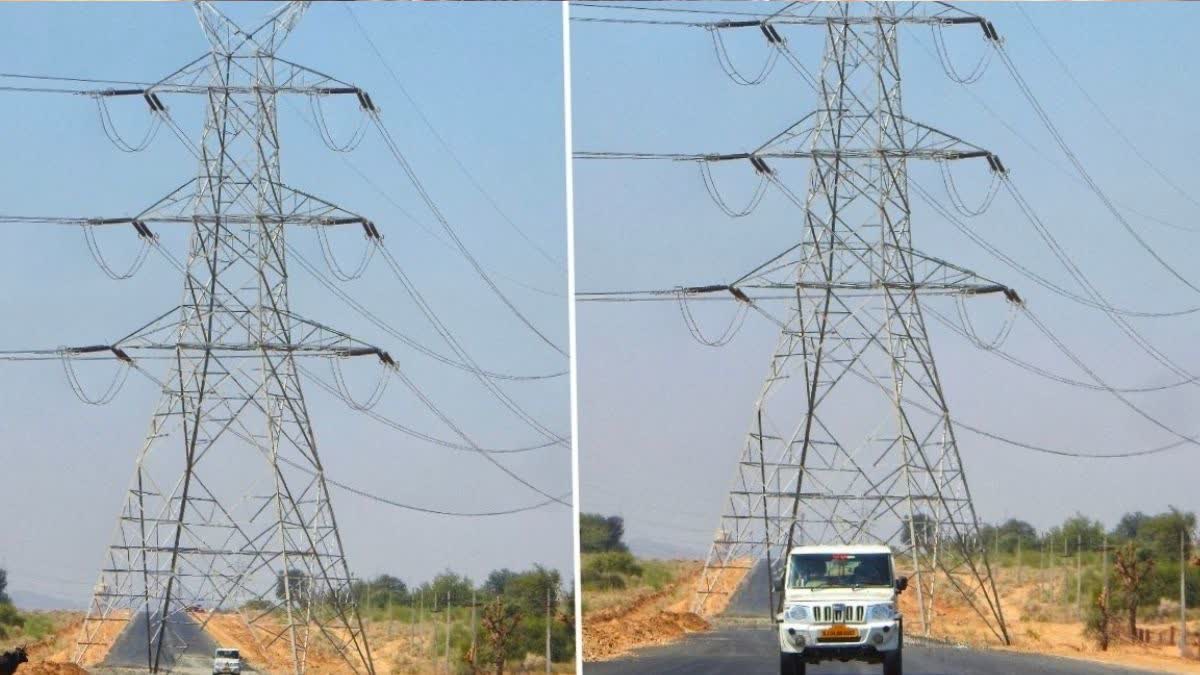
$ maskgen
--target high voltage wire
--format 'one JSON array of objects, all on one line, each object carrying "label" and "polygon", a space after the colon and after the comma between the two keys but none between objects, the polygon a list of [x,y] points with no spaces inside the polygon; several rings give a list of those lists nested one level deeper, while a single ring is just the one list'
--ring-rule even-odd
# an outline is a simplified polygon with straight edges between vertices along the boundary
[{"label": "high voltage wire", "polygon": [[[1083,180],[1075,173],[1048,156],[1041,148],[996,111],[968,85],[959,83],[962,91],[977,105],[995,121],[1030,150],[1034,155],[1077,184],[1084,185]],[[1200,229],[1188,227],[1167,220],[1113,199],[1113,203],[1128,213],[1132,214],[1159,225],[1182,232],[1193,233],[1200,233]],[[932,58],[939,58],[915,33],[910,38]]]},{"label": "high voltage wire", "polygon": [[1183,316],[1200,312],[1200,305],[1183,309],[1157,312],[1118,307],[1079,295],[1050,280],[1013,258],[985,239],[947,209],[927,190],[918,183],[910,179],[909,185],[921,200],[931,207],[948,222],[981,248],[1012,269],[1035,283],[1060,296],[1084,306],[1125,316],[1149,318],[1161,318]]},{"label": "high voltage wire", "polygon": [[1078,157],[1071,148],[1022,76],[1002,44],[994,41],[993,45],[1010,75],[1060,149],[1070,162],[1088,187],[1117,221],[1144,251],[1154,259],[1156,263],[1183,284],[1194,291],[1200,293],[1200,288],[1169,263],[1133,228],[1087,171]]},{"label": "high voltage wire", "polygon": [[504,212],[491,194],[486,190],[432,123],[421,107],[410,94],[393,67],[385,58],[365,27],[361,23],[350,5],[343,5],[355,26],[381,64],[389,74],[400,92],[417,113],[422,122],[472,185],[484,198],[498,215],[531,247],[545,260],[561,269],[565,270],[565,264],[550,254],[522,229]]},{"label": "high voltage wire", "polygon": [[[524,453],[547,448],[557,445],[556,441],[549,441],[521,447],[507,448],[493,448],[475,447],[446,440],[408,427],[373,410],[359,410],[352,407],[352,409],[400,432],[440,446],[462,451],[481,452],[492,454],[513,454]],[[328,393],[345,402],[349,405],[350,403],[338,388],[327,383],[310,370],[297,363],[297,369],[308,376],[309,380]]]},{"label": "high voltage wire", "polygon": [[[350,169],[379,196],[387,202],[407,219],[428,235],[439,244],[449,250],[454,250],[454,245],[415,216],[389,193],[379,186],[378,182],[367,173],[354,164],[346,154],[339,153],[339,157],[345,166]],[[506,280],[522,288],[544,295],[560,298],[566,297],[563,293],[541,288],[489,267],[488,271],[493,275]],[[284,98],[284,103],[290,107],[315,133],[319,131],[313,121],[297,109],[290,100]]]},{"label": "high voltage wire", "polygon": [[[1014,439],[1009,436],[987,430],[977,425],[966,422],[957,416],[952,416],[951,420],[954,426],[1011,446],[1043,454],[1082,459],[1122,459],[1159,454],[1190,444],[1200,445],[1200,436],[1187,436],[1162,423],[1145,411],[1120,395],[1121,391],[1108,385],[1076,356],[1070,349],[1023,305],[1022,310],[1057,348],[1074,361],[1096,381],[1096,388],[1116,396],[1128,407],[1179,439],[1167,444],[1140,449],[1108,452],[1092,452],[1061,449]],[[906,395],[900,395],[904,402],[932,415],[945,415],[944,411],[937,410]],[[881,388],[885,386],[871,375],[853,367],[848,371],[863,381]],[[787,325],[781,320],[769,315],[778,325]]]},{"label": "high voltage wire", "polygon": [[464,258],[468,261],[491,291],[514,315],[523,324],[544,343],[564,357],[568,357],[568,353],[533,324],[499,288],[493,281],[456,233],[454,229],[425,189],[419,178],[376,112],[372,111],[371,116],[387,147],[407,177],[412,186]]},{"label": "high voltage wire", "polygon": [[1017,3],[1016,8],[1029,25],[1040,42],[1062,71],[1111,130],[1129,147],[1132,152],[1166,184],[1182,197],[1194,205],[1200,207],[1200,202],[1173,180],[1169,174],[1156,165],[1111,117],[1083,86],[1067,64],[1046,38],[1036,24],[1021,5]]}]

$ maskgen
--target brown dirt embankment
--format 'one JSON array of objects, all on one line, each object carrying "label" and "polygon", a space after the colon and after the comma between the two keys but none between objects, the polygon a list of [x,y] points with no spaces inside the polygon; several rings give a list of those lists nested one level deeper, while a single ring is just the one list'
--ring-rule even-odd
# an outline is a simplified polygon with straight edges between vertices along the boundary
[{"label": "brown dirt embankment", "polygon": [[[583,618],[583,657],[585,661],[602,661],[620,656],[637,647],[671,643],[691,633],[708,630],[710,625],[707,619],[691,611],[695,589],[703,567],[698,561],[681,566],[679,575],[657,591],[640,591],[618,603],[593,612],[586,612]],[[723,611],[733,590],[739,585],[745,572],[741,570],[724,570],[715,589],[723,592],[714,594],[705,606],[707,616],[713,616]]]}]

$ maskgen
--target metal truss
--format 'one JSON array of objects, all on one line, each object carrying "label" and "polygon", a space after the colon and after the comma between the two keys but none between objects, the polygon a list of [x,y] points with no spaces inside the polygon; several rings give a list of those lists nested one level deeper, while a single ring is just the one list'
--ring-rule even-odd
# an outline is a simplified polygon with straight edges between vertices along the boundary
[{"label": "metal truss", "polygon": [[[285,228],[361,225],[368,237],[380,237],[371,221],[282,183],[276,101],[277,95],[355,95],[364,109],[373,110],[369,96],[355,87],[275,55],[309,3],[284,3],[259,27],[245,31],[209,3],[199,2],[195,9],[212,50],[147,89],[91,91],[98,99],[137,95],[189,147],[199,162],[198,176],[131,218],[73,219],[90,226],[131,225],[140,237],[157,244],[153,226],[190,228],[188,259],[177,262],[185,280],[181,303],[116,343],[77,351],[110,350],[125,361],[147,351],[171,357],[159,404],[153,413],[77,645],[75,659],[82,662],[108,622],[146,622],[146,670],[157,673],[172,662],[172,621],[194,619],[205,625],[216,612],[238,612],[263,650],[285,643],[295,672],[302,673],[318,649],[339,660],[347,672],[375,673],[365,631],[351,592],[351,580],[296,362],[301,357],[336,358],[374,354],[387,366],[393,365],[388,354],[290,310]],[[189,141],[159,96],[194,93],[207,100],[200,143]]]},{"label": "metal truss", "polygon": [[[732,592],[718,583],[723,570],[765,563],[778,581],[787,552],[795,545],[823,543],[886,543],[913,577],[923,632],[930,632],[935,602],[944,586],[961,595],[1002,643],[1009,639],[922,312],[920,297],[930,293],[965,295],[996,293],[1020,303],[1013,290],[913,249],[907,161],[986,158],[993,171],[1004,171],[998,159],[983,149],[904,117],[896,28],[906,23],[982,23],[981,19],[936,3],[804,4],[805,16],[775,15],[770,23],[816,25],[826,30],[824,57],[815,78],[819,109],[752,152],[733,155],[678,155],[669,158],[696,161],[745,160],[803,209],[803,241],[725,288],[749,303],[754,289],[785,291],[794,298],[778,321],[781,329],[716,535],[697,589],[696,607],[703,610],[710,596]],[[795,195],[782,182],[767,160],[795,158],[811,162],[806,196]],[[782,600],[772,589],[769,614],[780,612]]]}]

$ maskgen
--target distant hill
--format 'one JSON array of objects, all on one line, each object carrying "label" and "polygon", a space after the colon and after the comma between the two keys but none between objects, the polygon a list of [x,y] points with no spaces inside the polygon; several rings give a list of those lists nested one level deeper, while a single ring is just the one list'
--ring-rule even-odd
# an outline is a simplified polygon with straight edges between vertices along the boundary
[{"label": "distant hill", "polygon": [[87,606],[87,600],[73,600],[61,597],[25,590],[13,589],[8,592],[14,605],[20,609],[27,610],[84,610]]},{"label": "distant hill", "polygon": [[639,539],[631,538],[626,542],[630,550],[638,558],[648,558],[666,560],[690,560],[703,559],[707,553],[707,544],[692,546],[686,546],[660,542],[648,539]]}]

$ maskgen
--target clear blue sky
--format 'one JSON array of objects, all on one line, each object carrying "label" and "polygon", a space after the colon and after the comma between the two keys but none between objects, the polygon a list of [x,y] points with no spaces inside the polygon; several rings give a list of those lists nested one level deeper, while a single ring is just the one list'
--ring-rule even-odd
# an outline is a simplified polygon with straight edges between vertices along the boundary
[{"label": "clear blue sky", "polygon": [[[370,92],[385,121],[449,219],[507,293],[560,345],[567,336],[561,13],[558,5],[361,4],[352,9],[435,127],[507,214],[559,262],[551,264],[516,235],[472,186],[427,128],[353,25],[345,5],[316,3],[279,55],[355,83]],[[113,404],[95,409],[74,399],[58,362],[0,364],[0,447],[6,486],[0,493],[0,561],[9,567],[10,587],[79,600],[86,597],[104,552],[158,392],[135,374]],[[513,373],[565,370],[567,361],[530,337],[455,253],[365,184],[346,162],[358,168],[431,231],[436,228],[373,131],[351,155],[332,154],[313,132],[306,100],[280,105],[284,181],[365,214],[377,223],[388,245],[446,322],[484,367]],[[4,112],[0,163],[0,213],[101,216],[133,214],[196,174],[195,161],[165,129],[142,154],[122,154],[104,137],[93,101],[80,97],[1,92]],[[78,229],[4,224],[5,245],[0,248],[0,349],[106,343],[177,304],[182,285],[177,273],[155,253],[133,280],[112,282],[96,267]],[[155,81],[208,49],[190,4],[18,4],[0,5],[0,72]],[[333,498],[352,570],[359,576],[388,572],[418,583],[449,567],[480,580],[491,569],[545,564],[571,573],[572,518],[566,507],[488,520],[458,520],[399,511],[335,490]],[[520,507],[541,499],[475,455],[449,451],[384,428],[310,385],[308,393],[322,456],[330,477],[406,503],[466,511]],[[388,348],[414,380],[482,445],[513,446],[534,438],[469,378],[407,350],[352,311],[302,271],[294,268],[291,291],[294,310]],[[445,350],[378,258],[361,280],[341,285],[359,301],[418,340]],[[505,388],[549,427],[569,433],[568,381],[561,378],[541,383],[511,383]],[[570,453],[554,448],[502,459],[538,487],[560,494],[570,490]],[[376,411],[437,436],[451,435],[394,382]],[[116,125],[136,137],[149,121],[144,102],[127,98],[112,107]],[[99,233],[103,250],[120,266],[134,253],[135,238],[123,228]],[[359,118],[351,99],[329,101],[329,122],[338,138],[348,135]],[[165,102],[196,137],[202,100],[176,95]],[[364,243],[358,231],[335,232],[332,245],[342,260],[355,259]],[[326,270],[313,232],[298,229],[291,240],[310,261]],[[80,375],[92,391],[107,382],[113,364],[85,364]],[[351,385],[365,396],[367,367],[351,364]],[[271,6],[257,3],[229,9],[241,17],[259,16]],[[186,242],[179,234],[163,233],[164,244],[183,257]]]},{"label": "clear blue sky", "polygon": [[[629,539],[646,551],[704,553],[716,526],[777,332],[753,314],[732,344],[716,350],[694,343],[673,303],[579,305],[581,503],[585,510],[625,515]],[[738,152],[753,148],[815,107],[812,92],[782,60],[763,85],[740,87],[721,72],[709,34],[701,29],[572,23],[574,144],[578,151]],[[577,284],[580,291],[655,288],[728,282],[800,239],[800,213],[773,191],[749,218],[730,220],[711,202],[692,163],[576,161]],[[997,60],[970,90],[1040,149],[1032,152],[944,74],[934,54],[930,28],[910,28],[900,36],[906,114],[1000,154],[1016,182],[1079,265],[1116,304],[1160,310],[1194,305],[1200,298],[1159,269],[1086,189],[1052,164],[1069,166]],[[1023,6],[1089,92],[1143,152],[1197,198],[1197,87],[1189,65],[1194,59],[1194,7],[1159,3],[1033,3]],[[988,522],[1015,515],[1045,529],[1078,510],[1111,524],[1127,510],[1198,509],[1195,486],[1198,451],[1193,447],[1139,460],[1081,462],[1031,454],[960,431],[960,448],[980,517]],[[986,429],[1045,445],[1101,452],[1162,444],[1174,440],[1107,396],[1041,380],[1004,362],[931,322],[933,345],[953,415]],[[1015,5],[981,2],[967,8],[991,17],[1024,75],[1099,184],[1116,200],[1152,215],[1200,229],[1200,207],[1174,193],[1120,142],[1059,69]],[[913,218],[913,246],[1014,286],[1057,334],[1114,384],[1134,387],[1175,378],[1140,352],[1101,315],[1049,294],[984,253],[929,209],[918,205]],[[1072,283],[1009,200],[1001,195],[988,212],[968,224],[1031,268],[1072,289]],[[1192,370],[1200,370],[1195,350],[1198,316],[1134,320],[1155,345]],[[1195,388],[1183,387],[1162,393],[1134,395],[1134,400],[1184,432],[1200,432]],[[1168,261],[1200,280],[1194,262],[1200,234],[1183,234],[1133,216],[1132,223]],[[1005,347],[1016,355],[1065,375],[1087,379],[1027,323],[1019,320]],[[946,29],[947,44],[959,69],[969,70],[986,48],[977,26]],[[756,73],[768,54],[761,34],[753,29],[727,37],[733,59],[745,72]],[[815,71],[822,49],[820,29],[786,28],[790,47]],[[746,201],[753,177],[741,163],[714,172],[731,203]],[[1002,300],[978,297],[967,304],[982,334],[993,332],[1007,314]],[[703,327],[719,334],[734,309],[730,304],[699,309]],[[912,165],[912,180],[944,200],[937,167]],[[968,202],[981,192],[982,170],[955,167]],[[620,12],[575,7],[574,16],[614,16]],[[806,168],[798,162],[789,175],[802,191]],[[730,2],[725,9],[763,12],[763,5]],[[952,300],[932,300],[930,306],[953,317]]]}]

